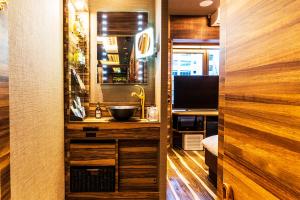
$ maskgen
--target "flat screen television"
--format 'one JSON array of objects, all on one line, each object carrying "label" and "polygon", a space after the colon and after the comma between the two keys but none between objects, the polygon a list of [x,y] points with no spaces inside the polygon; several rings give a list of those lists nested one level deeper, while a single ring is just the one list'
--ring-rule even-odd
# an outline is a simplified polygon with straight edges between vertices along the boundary
[{"label": "flat screen television", "polygon": [[219,80],[219,76],[174,76],[174,101],[173,108],[182,109],[217,109],[218,107]]}]

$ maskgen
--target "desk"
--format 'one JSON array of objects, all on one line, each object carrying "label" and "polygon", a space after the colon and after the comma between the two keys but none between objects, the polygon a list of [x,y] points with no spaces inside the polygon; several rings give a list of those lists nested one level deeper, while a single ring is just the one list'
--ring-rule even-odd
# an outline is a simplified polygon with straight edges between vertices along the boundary
[{"label": "desk", "polygon": [[173,115],[188,116],[218,116],[218,110],[210,110],[206,109],[208,110],[173,110],[172,113]]},{"label": "desk", "polygon": [[[188,111],[182,110],[172,110],[173,128],[173,137],[172,141],[174,146],[178,146],[186,150],[204,150],[201,144],[201,140],[207,136],[207,133],[208,127],[216,132],[217,130],[217,124],[218,110],[209,110],[189,110]],[[182,124],[186,123],[182,119],[190,117],[188,124],[194,124],[191,126],[183,126]],[[209,132],[208,137],[214,134],[210,133]],[[195,119],[191,119],[192,116]]]}]

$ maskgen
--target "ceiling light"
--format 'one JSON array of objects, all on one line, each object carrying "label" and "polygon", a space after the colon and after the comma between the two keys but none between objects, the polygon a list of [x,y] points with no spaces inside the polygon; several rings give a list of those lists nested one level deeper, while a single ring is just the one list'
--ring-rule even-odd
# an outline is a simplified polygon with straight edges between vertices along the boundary
[{"label": "ceiling light", "polygon": [[207,7],[212,5],[213,3],[213,1],[211,0],[205,0],[199,3],[201,4],[198,4],[202,7]]}]

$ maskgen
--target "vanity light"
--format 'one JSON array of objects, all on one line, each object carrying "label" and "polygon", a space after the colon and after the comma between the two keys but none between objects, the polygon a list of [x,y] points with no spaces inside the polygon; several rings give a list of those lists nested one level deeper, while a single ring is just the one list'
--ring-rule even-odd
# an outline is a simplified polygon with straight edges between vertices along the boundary
[{"label": "vanity light", "polygon": [[143,19],[143,15],[139,14],[138,17],[138,19],[141,19],[139,20]]},{"label": "vanity light", "polygon": [[143,21],[138,21],[138,25],[143,25]]},{"label": "vanity light", "polygon": [[143,80],[143,77],[142,76],[138,76],[138,80],[141,81]]},{"label": "vanity light", "polygon": [[102,55],[105,56],[108,54],[106,52],[102,52]]},{"label": "vanity light", "polygon": [[102,14],[102,19],[107,19],[107,14]]},{"label": "vanity light", "polygon": [[103,65],[103,68],[106,69],[107,67],[107,65]]},{"label": "vanity light", "polygon": [[141,75],[144,73],[142,71],[138,71],[138,74]]},{"label": "vanity light", "polygon": [[103,20],[102,23],[103,25],[107,25],[107,21],[105,20]]},{"label": "vanity light", "polygon": [[105,37],[107,36],[107,33],[103,33],[102,36]]},{"label": "vanity light", "polygon": [[144,29],[142,27],[138,27],[138,31],[142,31]]},{"label": "vanity light", "polygon": [[211,0],[205,0],[201,2],[200,1],[200,5],[199,3],[200,7],[207,7],[212,5],[213,3],[213,1]]},{"label": "vanity light", "polygon": [[107,77],[103,77],[103,81],[107,81]]},{"label": "vanity light", "polygon": [[103,75],[104,73],[106,76],[107,72],[108,71],[103,71]]},{"label": "vanity light", "polygon": [[102,31],[107,31],[107,27],[103,26],[105,27],[102,27]]}]

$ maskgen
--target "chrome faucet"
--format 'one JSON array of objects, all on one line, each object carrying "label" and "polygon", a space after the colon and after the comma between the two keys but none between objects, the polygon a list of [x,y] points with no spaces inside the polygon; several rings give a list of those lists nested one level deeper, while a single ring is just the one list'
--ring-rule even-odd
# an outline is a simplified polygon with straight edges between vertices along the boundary
[{"label": "chrome faucet", "polygon": [[136,97],[140,99],[141,111],[142,111],[141,114],[141,119],[145,119],[145,93],[144,88],[138,85],[134,85],[134,86],[139,88],[140,90],[139,94],[135,93],[137,92],[132,92],[131,95],[132,97]]}]

